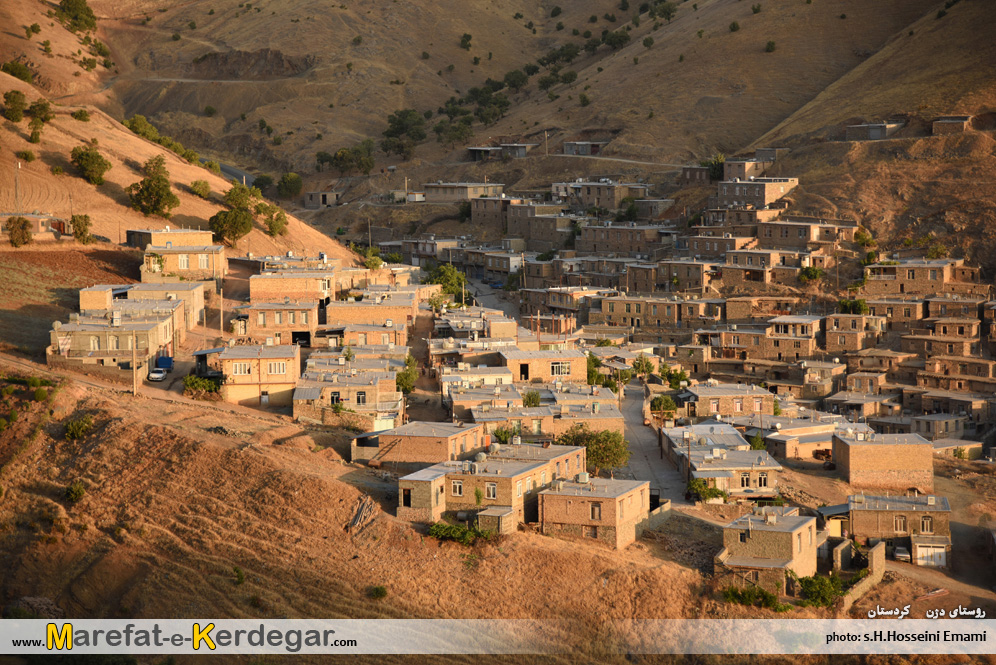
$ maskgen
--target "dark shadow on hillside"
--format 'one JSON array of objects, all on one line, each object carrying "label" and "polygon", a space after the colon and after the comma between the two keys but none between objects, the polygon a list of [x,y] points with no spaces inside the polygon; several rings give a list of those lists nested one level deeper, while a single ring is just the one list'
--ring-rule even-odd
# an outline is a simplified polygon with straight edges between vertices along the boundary
[{"label": "dark shadow on hillside", "polygon": [[168,221],[171,227],[192,228],[205,230],[209,229],[208,221],[200,217],[190,215],[178,214],[174,214]]},{"label": "dark shadow on hillside", "polygon": [[99,191],[121,205],[128,207],[130,207],[130,198],[124,188],[116,183],[108,181],[106,181],[101,185],[99,187]]}]

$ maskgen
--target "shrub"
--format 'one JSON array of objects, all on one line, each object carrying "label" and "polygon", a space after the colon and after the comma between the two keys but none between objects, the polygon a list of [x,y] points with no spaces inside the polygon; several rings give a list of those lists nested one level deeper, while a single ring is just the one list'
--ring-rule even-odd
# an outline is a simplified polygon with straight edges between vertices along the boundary
[{"label": "shrub", "polygon": [[178,41],[182,38],[181,37],[179,33],[173,33],[171,38],[172,38],[173,41]]},{"label": "shrub", "polygon": [[61,0],[59,4],[58,17],[67,24],[67,28],[72,31],[85,30],[83,31],[95,30],[96,26],[96,18],[93,12],[85,0]]},{"label": "shrub", "polygon": [[51,167],[51,171],[52,175],[57,175],[55,176],[61,175],[65,172],[64,171],[63,167],[56,165]]},{"label": "shrub", "polygon": [[85,245],[94,242],[94,238],[91,233],[91,220],[88,214],[74,214],[71,218],[70,222],[74,239],[78,242]]},{"label": "shrub", "polygon": [[461,37],[460,43],[460,47],[466,50],[470,50],[472,37],[469,33],[464,33]]},{"label": "shrub", "polygon": [[204,114],[208,117],[213,117],[216,113],[217,112],[215,108],[215,107],[209,105],[204,108]]},{"label": "shrub", "polygon": [[26,82],[31,83],[33,82],[33,75],[29,68],[22,63],[12,60],[0,65],[0,70]]},{"label": "shrub", "polygon": [[217,392],[220,386],[218,381],[190,374],[183,378],[184,392],[205,392],[210,393]]},{"label": "shrub", "polygon": [[31,223],[26,218],[18,216],[7,219],[8,235],[8,239],[11,245],[16,248],[28,244],[32,242]]},{"label": "shrub", "polygon": [[12,90],[5,93],[3,97],[5,106],[3,115],[8,120],[12,122],[20,122],[23,118],[26,105],[26,99],[23,92],[16,90]]},{"label": "shrub", "polygon": [[773,41],[769,40],[766,45],[765,50],[766,53],[774,52],[776,49],[776,43]]},{"label": "shrub", "polygon": [[38,387],[34,392],[33,397],[36,402],[42,402],[48,400],[48,391],[44,388]]},{"label": "shrub", "polygon": [[86,492],[84,484],[81,479],[76,479],[65,488],[64,497],[69,503],[74,504],[78,502],[82,499]]},{"label": "shrub", "polygon": [[232,570],[234,577],[234,584],[237,586],[242,585],[245,581],[245,575],[242,569],[238,566],[234,566]]},{"label": "shrub", "polygon": [[790,605],[779,603],[776,595],[761,588],[755,586],[737,587],[731,586],[724,589],[723,594],[724,598],[727,602],[750,606],[758,605],[765,608],[774,610],[778,612],[783,612],[792,609]]},{"label": "shrub", "polygon": [[90,115],[86,109],[78,109],[71,114],[71,117],[79,121],[84,122],[88,122],[90,119]]},{"label": "shrub", "polygon": [[91,416],[87,414],[78,419],[67,422],[65,436],[66,440],[75,441],[84,438],[91,430],[93,426],[93,421]]},{"label": "shrub", "polygon": [[653,398],[651,402],[651,410],[666,413],[673,413],[677,410],[677,406],[673,399],[668,395],[660,395]]},{"label": "shrub", "polygon": [[290,173],[285,173],[280,179],[277,184],[277,191],[278,195],[284,198],[293,198],[301,193],[303,186],[303,182],[301,178],[298,174],[292,172]]},{"label": "shrub", "polygon": [[358,35],[352,39],[352,44],[355,45],[359,45],[361,44],[363,40],[362,36]]},{"label": "shrub", "polygon": [[425,51],[423,51],[421,55],[421,59],[426,60],[430,59],[430,57],[431,57],[429,53]]},{"label": "shrub", "polygon": [[761,12],[761,4],[759,3],[757,4],[752,5],[751,10],[752,8],[752,13],[756,15],[757,14]]},{"label": "shrub", "polygon": [[22,151],[15,152],[16,157],[24,161],[29,163],[35,161],[35,156],[33,152],[29,150]]},{"label": "shrub", "polygon": [[644,39],[642,43],[645,48],[650,49],[654,44],[654,39],[649,36]]},{"label": "shrub", "polygon": [[112,167],[111,163],[100,154],[94,146],[78,146],[71,151],[71,162],[80,172],[84,179],[95,185],[101,185],[104,181],[103,175]]},{"label": "shrub", "polygon": [[550,16],[555,17],[559,16],[562,12],[562,10],[560,6],[556,6],[552,8]]},{"label": "shrub", "polygon": [[826,607],[831,607],[838,598],[843,595],[843,585],[841,580],[834,572],[828,577],[817,576],[799,578],[798,580],[804,600],[801,604]]},{"label": "shrub", "polygon": [[730,32],[734,32],[739,31],[740,27],[738,23],[739,22],[733,21],[729,26],[729,30]]},{"label": "shrub", "polygon": [[381,585],[370,587],[367,592],[368,597],[372,599],[380,599],[385,598],[388,594],[386,587]]},{"label": "shrub", "polygon": [[478,539],[489,540],[493,537],[493,533],[489,531],[482,531],[473,526],[469,528],[458,524],[452,524],[445,522],[438,522],[430,527],[429,532],[430,536],[439,540],[451,540],[466,546],[472,546]]},{"label": "shrub", "polygon": [[798,277],[800,283],[805,284],[811,281],[821,280],[825,274],[824,270],[820,268],[812,266],[808,266],[800,269]]},{"label": "shrub", "polygon": [[195,195],[203,199],[208,199],[211,192],[209,182],[202,180],[195,180],[190,185],[190,191]]}]

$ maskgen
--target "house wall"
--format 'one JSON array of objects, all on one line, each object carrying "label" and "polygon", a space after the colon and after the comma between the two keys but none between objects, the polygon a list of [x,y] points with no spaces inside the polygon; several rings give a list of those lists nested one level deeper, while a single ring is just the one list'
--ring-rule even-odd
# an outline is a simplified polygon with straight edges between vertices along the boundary
[{"label": "house wall", "polygon": [[[886,539],[907,538],[913,533],[921,534],[921,519],[925,514],[933,517],[933,533],[925,535],[950,536],[950,513],[946,511],[906,510],[868,510],[863,509],[850,511],[851,534],[860,538]],[[906,531],[896,531],[896,518],[899,514],[906,518]]]},{"label": "house wall", "polygon": [[[444,486],[447,481],[445,476],[441,476],[430,481],[416,481],[403,478],[399,479],[397,518],[412,522],[432,524],[439,521],[446,509]],[[409,490],[411,494],[411,507],[402,506],[404,490]]]},{"label": "house wall", "polygon": [[[643,487],[635,489],[617,498],[575,496],[544,493],[539,495],[541,531],[545,534],[561,534],[577,537],[588,537],[593,526],[595,538],[616,549],[622,549],[636,540],[636,525],[646,519],[649,512],[649,483]],[[592,503],[601,504],[601,520],[591,520]]]},{"label": "house wall", "polygon": [[835,437],[832,446],[833,458],[839,472],[847,482],[856,487],[865,487],[905,491],[915,486],[921,492],[933,492],[933,453],[931,444],[888,444],[874,443],[862,445],[847,445]]}]

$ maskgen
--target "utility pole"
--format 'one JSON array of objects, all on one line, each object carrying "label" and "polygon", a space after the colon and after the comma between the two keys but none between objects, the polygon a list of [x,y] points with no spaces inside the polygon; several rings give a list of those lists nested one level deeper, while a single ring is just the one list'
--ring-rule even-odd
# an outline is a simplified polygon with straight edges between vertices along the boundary
[{"label": "utility pole", "polygon": [[19,176],[21,165],[20,161],[16,161],[17,167],[15,174],[15,209],[18,216],[20,216],[21,212],[20,192],[19,183]]},{"label": "utility pole", "polygon": [[544,129],[544,138],[545,156],[548,157],[549,155],[548,132],[548,131]]},{"label": "utility pole", "polygon": [[224,296],[223,295],[223,285],[219,287],[219,333],[223,341],[224,340],[223,305]]},{"label": "utility pole", "polygon": [[133,396],[137,396],[138,392],[137,356],[137,339],[135,330],[133,328],[132,333],[132,379],[133,377],[132,386],[132,390]]},{"label": "utility pole", "polygon": [[372,224],[371,220],[368,219],[368,247],[372,249],[372,228],[371,224]]}]

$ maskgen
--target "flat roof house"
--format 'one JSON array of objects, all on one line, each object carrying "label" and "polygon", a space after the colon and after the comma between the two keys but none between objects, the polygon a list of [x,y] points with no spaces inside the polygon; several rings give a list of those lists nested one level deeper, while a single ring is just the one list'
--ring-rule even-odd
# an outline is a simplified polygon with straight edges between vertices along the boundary
[{"label": "flat roof house", "polygon": [[295,388],[300,375],[300,347],[296,345],[274,346],[235,346],[226,348],[219,356],[223,377],[220,393],[225,401],[254,406],[271,404],[283,406],[291,406]]},{"label": "flat roof house", "polygon": [[930,442],[917,434],[882,434],[846,431],[834,435],[832,448],[834,461],[838,471],[846,481],[854,486],[905,491],[912,489],[922,492],[933,491],[933,447]]},{"label": "flat roof house", "polygon": [[584,353],[576,349],[525,351],[517,349],[505,349],[500,352],[502,365],[509,368],[513,373],[516,381],[546,383],[559,382],[587,383],[587,359]]},{"label": "flat roof house", "polygon": [[483,426],[478,424],[431,422],[417,421],[382,431],[363,434],[355,436],[351,444],[351,461],[358,462],[376,460],[381,464],[392,463],[424,466],[442,462],[469,459],[479,452],[485,451],[490,443],[490,437],[486,434]]},{"label": "flat roof house", "polygon": [[148,245],[163,246],[173,246],[177,245],[192,246],[205,246],[213,244],[213,232],[208,229],[199,229],[171,228],[167,225],[164,229],[126,229],[126,245],[140,249],[145,250]]},{"label": "flat roof house", "polygon": [[428,183],[423,185],[426,203],[448,203],[465,201],[485,196],[500,196],[503,192],[504,185],[497,183],[481,183],[459,182],[445,183],[440,181],[435,183]]},{"label": "flat roof house", "polygon": [[798,509],[767,507],[740,517],[723,528],[723,548],[715,558],[716,575],[730,585],[745,587],[757,586],[777,595],[784,593],[794,595],[796,590],[794,581],[798,578],[812,576],[817,572],[817,550],[822,535],[817,530],[817,518],[798,515]]},{"label": "flat roof house", "polygon": [[887,553],[892,554],[896,547],[908,547],[913,565],[936,567],[949,567],[951,563],[951,552],[950,507],[946,497],[929,495],[899,496],[860,495],[848,496],[849,529],[852,536],[864,540],[885,542]]},{"label": "flat roof house", "polygon": [[622,549],[635,541],[639,523],[647,519],[650,508],[650,490],[649,481],[591,478],[586,478],[587,473],[578,481],[557,481],[549,488],[539,492],[539,519],[542,533],[594,539],[603,542],[616,549]]}]

